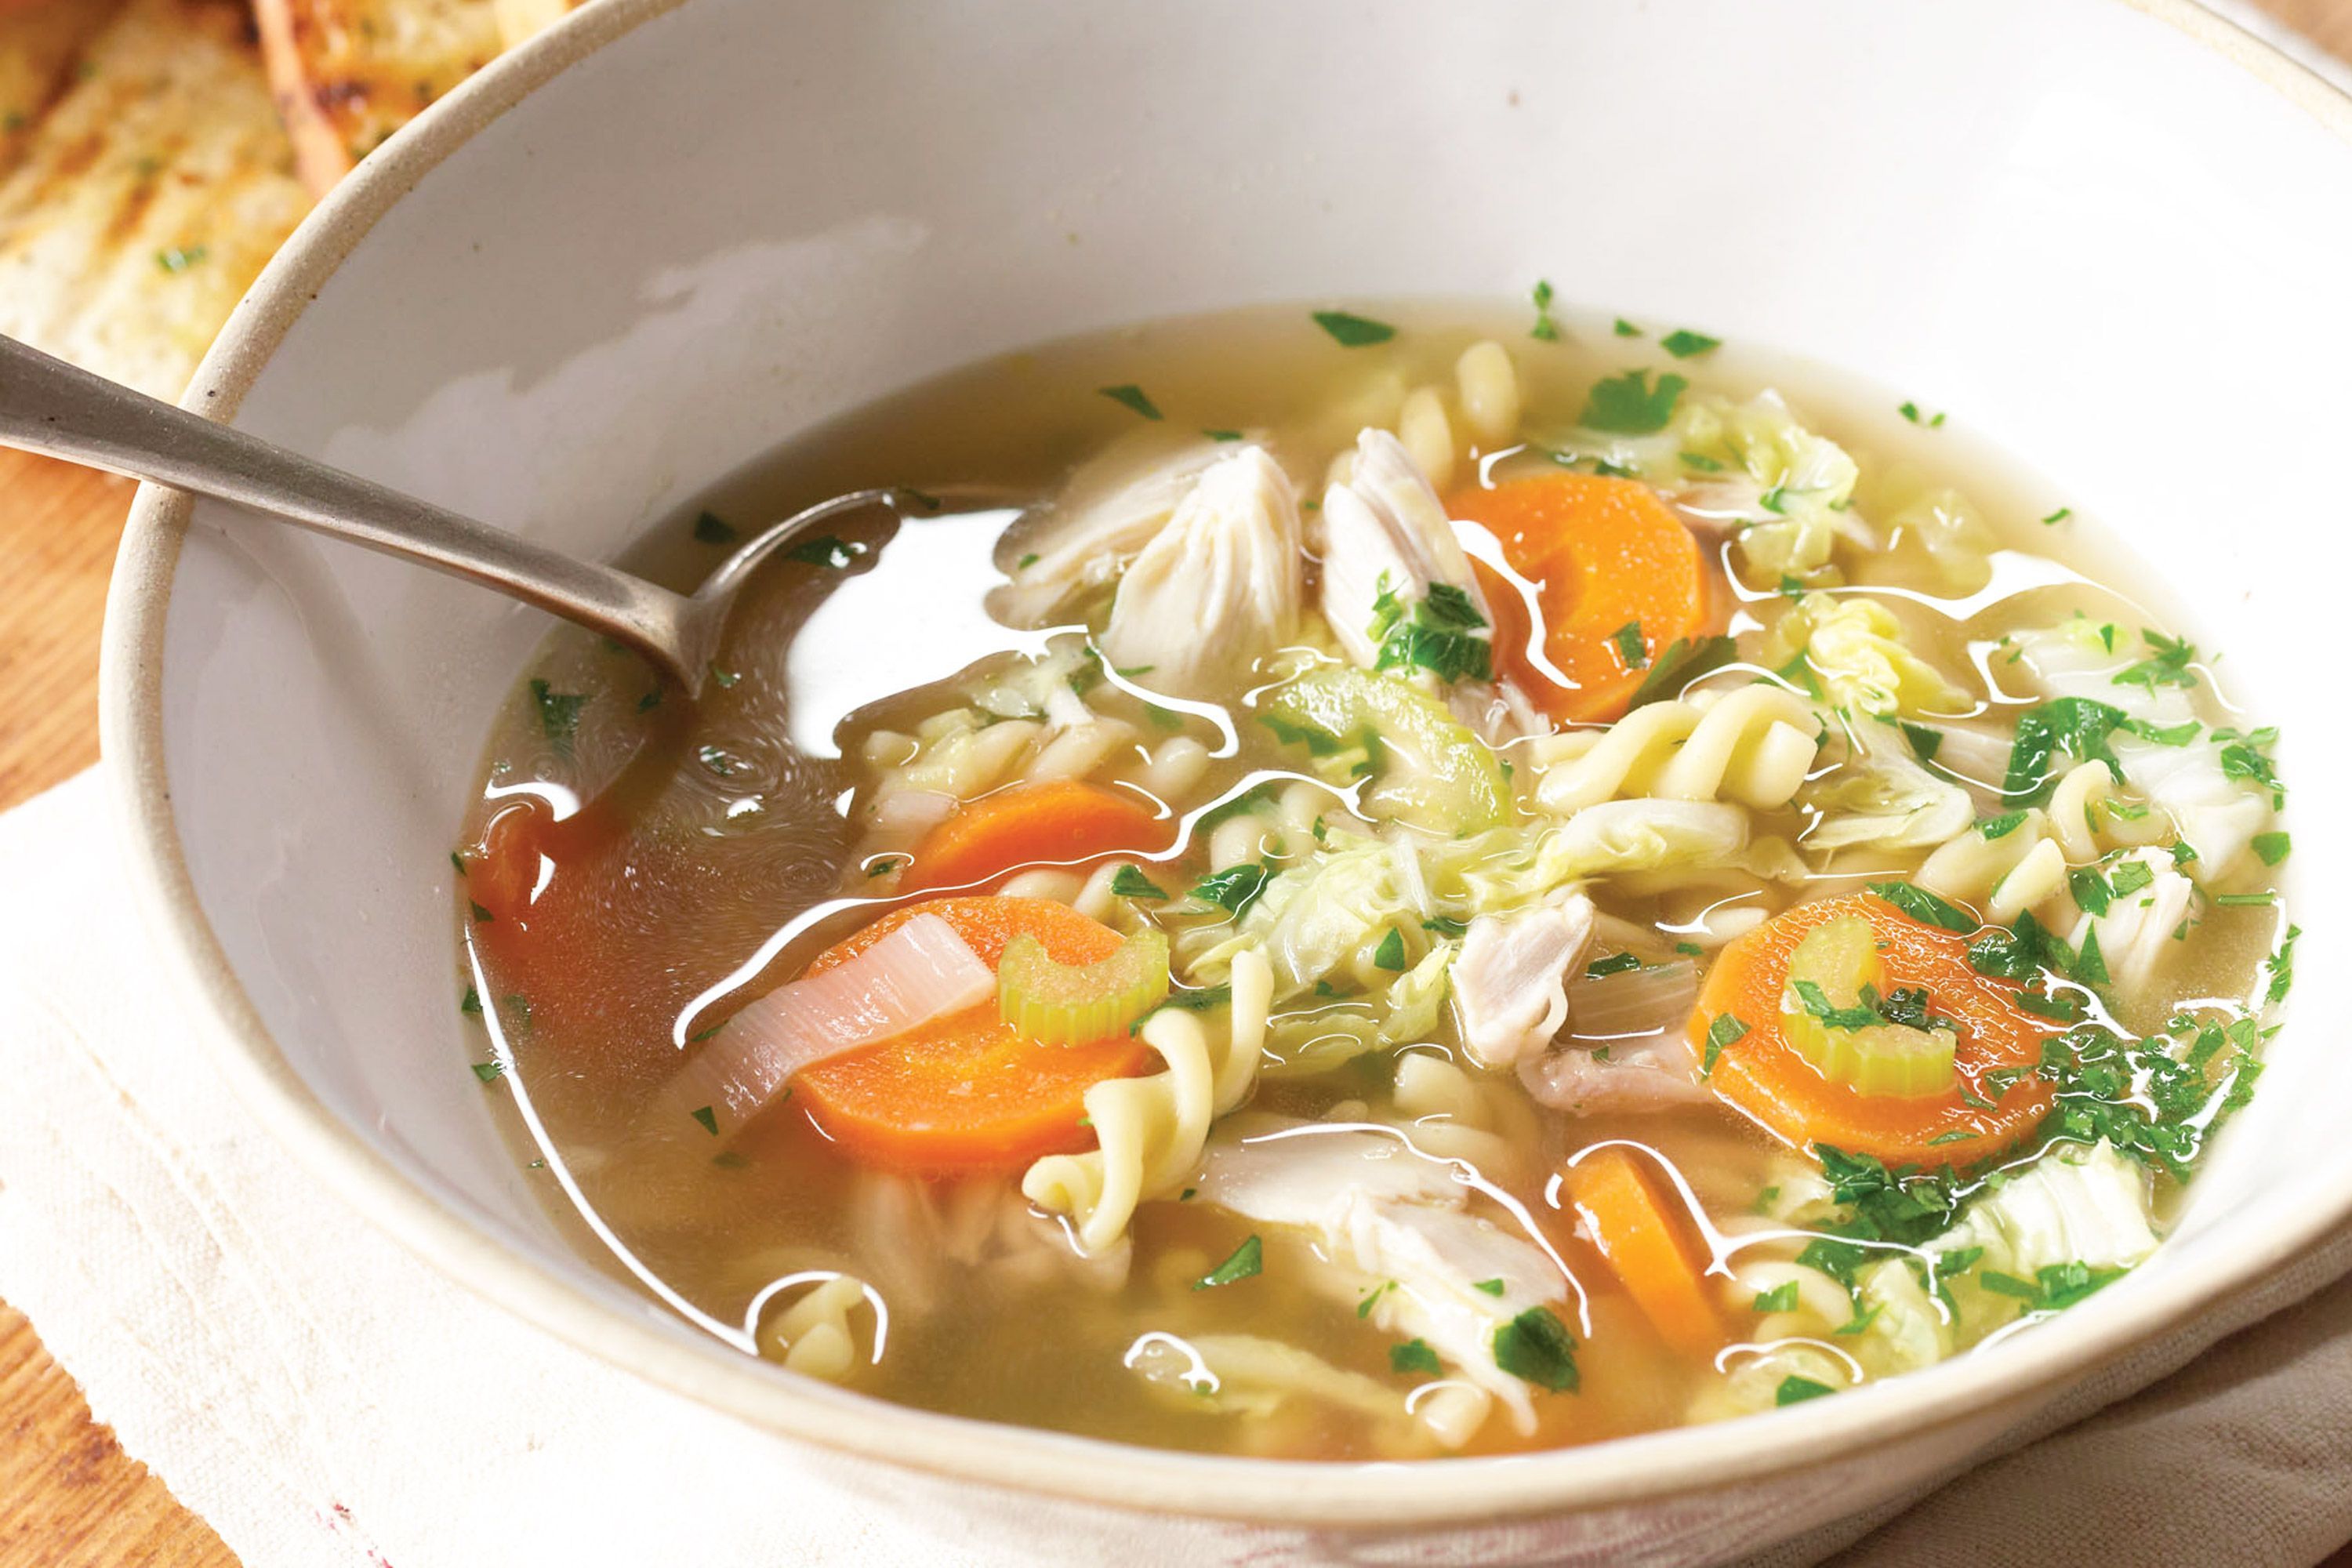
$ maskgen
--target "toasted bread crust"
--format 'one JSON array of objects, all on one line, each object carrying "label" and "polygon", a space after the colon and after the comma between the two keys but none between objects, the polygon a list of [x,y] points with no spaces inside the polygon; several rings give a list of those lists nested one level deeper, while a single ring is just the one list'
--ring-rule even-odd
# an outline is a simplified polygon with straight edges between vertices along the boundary
[{"label": "toasted bread crust", "polygon": [[16,168],[0,182],[0,330],[156,395],[176,397],[237,299],[310,206],[270,100],[243,7],[233,0],[132,0],[90,44],[68,84],[29,133]]},{"label": "toasted bread crust", "polygon": [[83,46],[111,18],[120,0],[30,0],[30,4],[0,0],[0,176],[15,168],[44,112],[68,83],[71,66]]},{"label": "toasted bread crust", "polygon": [[504,45],[496,0],[254,0],[269,80],[305,183],[320,194],[396,130],[500,52]]}]

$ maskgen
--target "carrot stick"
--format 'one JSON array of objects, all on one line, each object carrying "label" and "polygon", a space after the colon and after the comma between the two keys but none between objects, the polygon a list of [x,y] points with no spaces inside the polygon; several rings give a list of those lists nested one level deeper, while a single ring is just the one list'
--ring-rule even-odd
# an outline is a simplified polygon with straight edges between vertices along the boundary
[{"label": "carrot stick", "polygon": [[[1978,973],[1968,960],[1969,937],[1916,921],[1874,894],[1853,894],[1800,905],[1727,945],[1708,974],[1687,1033],[1695,1051],[1716,1056],[1709,1081],[1716,1093],[1788,1142],[1801,1146],[1818,1142],[1898,1164],[1946,1165],[1972,1163],[2014,1145],[2039,1121],[2051,1104],[2050,1088],[2032,1072],[2051,1026],[2014,1004],[2018,984]],[[1780,1022],[1791,955],[1808,932],[1836,918],[1859,915],[1872,925],[1890,986],[1925,986],[1933,1010],[1957,1026],[1956,1083],[1943,1093],[1914,1098],[1864,1094],[1824,1076],[1787,1040]]]},{"label": "carrot stick", "polygon": [[1720,1347],[1728,1335],[1705,1285],[1706,1258],[1697,1239],[1629,1149],[1610,1144],[1591,1150],[1561,1171],[1562,1184],[1611,1269],[1669,1346],[1690,1357],[1706,1357]]},{"label": "carrot stick", "polygon": [[1114,854],[1149,854],[1165,847],[1171,839],[1171,826],[1133,795],[1081,782],[1064,780],[1012,786],[969,802],[935,827],[917,846],[899,886],[907,890],[982,887],[1024,866],[1076,864]]},{"label": "carrot stick", "polygon": [[[1482,585],[1496,616],[1496,672],[1511,677],[1533,701],[1559,721],[1609,721],[1622,715],[1654,663],[1677,641],[1702,637],[1708,627],[1708,595],[1696,540],[1653,489],[1634,480],[1580,473],[1562,473],[1457,492],[1446,502],[1450,517],[1480,522],[1496,535],[1509,566],[1537,586],[1535,626],[1517,590],[1481,567]],[[1568,685],[1541,668],[1532,647]]]},{"label": "carrot stick", "polygon": [[[1150,1047],[1125,1034],[1090,1044],[1045,1046],[1027,1038],[1002,1021],[993,999],[887,1041],[811,1066],[793,1081],[814,1122],[845,1154],[863,1163],[897,1170],[929,1173],[1021,1168],[1041,1155],[1088,1147],[1095,1136],[1083,1123],[1085,1092],[1097,1081],[1135,1072]],[[1014,935],[1034,934],[1057,963],[1097,963],[1120,949],[1119,934],[1063,905],[1044,900],[979,897],[938,900],[894,910],[815,958],[805,972],[814,974],[852,957],[919,912],[944,918],[992,968]]]}]

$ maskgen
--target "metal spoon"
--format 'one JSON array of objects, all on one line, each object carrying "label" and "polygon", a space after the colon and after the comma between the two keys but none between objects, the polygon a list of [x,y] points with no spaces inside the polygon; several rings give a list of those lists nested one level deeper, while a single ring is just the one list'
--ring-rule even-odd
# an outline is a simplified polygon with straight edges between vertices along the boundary
[{"label": "metal spoon", "polygon": [[913,492],[889,489],[858,490],[810,507],[761,532],[729,556],[692,595],[682,595],[604,564],[584,562],[337,469],[63,363],[11,338],[0,335],[0,443],[216,499],[243,509],[467,578],[633,646],[694,695],[705,679],[734,600],[759,563],[812,524],[877,505],[925,501]]}]

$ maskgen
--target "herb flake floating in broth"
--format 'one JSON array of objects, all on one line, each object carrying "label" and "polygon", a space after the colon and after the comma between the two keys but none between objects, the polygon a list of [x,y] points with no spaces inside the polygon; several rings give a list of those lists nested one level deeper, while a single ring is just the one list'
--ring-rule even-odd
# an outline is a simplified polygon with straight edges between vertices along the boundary
[{"label": "herb flake floating in broth", "polygon": [[1123,384],[1098,388],[1099,395],[1121,405],[1147,420],[1160,421],[1164,416],[1139,384]]},{"label": "herb flake floating in broth", "polygon": [[1396,337],[1396,328],[1386,322],[1343,311],[1316,311],[1313,316],[1314,321],[1341,346],[1350,348],[1370,346],[1386,342]]},{"label": "herb flake floating in broth", "polygon": [[1534,322],[1528,335],[1538,341],[1549,342],[1559,341],[1559,329],[1550,314],[1554,293],[1551,284],[1547,279],[1538,279],[1530,293],[1536,314]]},{"label": "herb flake floating in broth", "polygon": [[1654,387],[1651,384],[1649,370],[1637,368],[1593,384],[1580,423],[1591,430],[1633,435],[1651,434],[1664,429],[1672,418],[1676,403],[1690,383],[1682,375],[1669,373],[1659,375]]},{"label": "herb flake floating in broth", "polygon": [[[2252,1096],[2292,981],[2295,939],[2276,880],[2292,850],[2272,731],[2235,717],[2210,645],[2134,591],[2128,563],[1970,444],[1906,441],[1895,395],[1664,330],[1653,367],[1626,368],[1633,321],[1570,312],[1545,282],[1473,323],[1403,307],[1152,323],[992,362],[831,424],[657,534],[646,559],[687,576],[747,518],[910,475],[944,489],[891,525],[797,542],[797,561],[755,578],[696,704],[610,680],[615,647],[562,630],[518,678],[451,864],[463,1058],[488,1087],[511,1079],[575,1200],[679,1301],[736,1323],[782,1273],[803,1276],[758,1351],[877,1395],[957,1415],[1199,1451],[1339,1461],[1517,1452],[1771,1410],[1955,1355],[2125,1279],[2161,1242],[2187,1180]],[[887,1037],[853,1029],[913,995],[939,1009]],[[856,1048],[780,1063],[770,1052],[847,1030]],[[937,932],[842,968],[922,913]]]}]

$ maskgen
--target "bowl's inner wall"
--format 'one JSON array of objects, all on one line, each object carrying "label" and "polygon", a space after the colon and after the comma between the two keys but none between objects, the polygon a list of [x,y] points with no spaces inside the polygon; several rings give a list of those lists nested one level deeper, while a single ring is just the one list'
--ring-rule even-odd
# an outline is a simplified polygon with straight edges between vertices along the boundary
[{"label": "bowl's inner wall", "polygon": [[[2106,0],[1981,0],[1969,6],[1654,0],[1641,7],[1222,3],[1105,9],[1073,0],[856,7],[696,0],[571,70],[460,149],[382,220],[293,326],[243,406],[244,426],[493,522],[597,555],[807,423],[959,362],[1029,340],[1140,317],[1255,300],[1411,294],[1519,296],[1540,276],[1570,301],[1787,347],[1864,371],[2005,445],[2147,557],[2262,719],[2285,723],[2297,883],[2316,889],[2352,870],[2344,819],[2319,807],[2347,764],[2331,650],[2341,611],[2342,351],[2352,346],[2352,151],[2289,103],[2159,22]],[[173,807],[205,914],[282,1052],[320,1098],[449,1206],[585,1284],[494,1132],[460,1033],[448,853],[488,719],[544,621],[480,590],[200,506],[171,597],[163,710]],[[2339,916],[2311,901],[2294,1027],[2152,1275],[2197,1269],[2231,1226],[2263,1224],[2346,1182]]]}]

